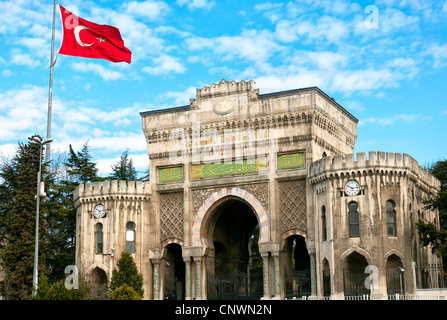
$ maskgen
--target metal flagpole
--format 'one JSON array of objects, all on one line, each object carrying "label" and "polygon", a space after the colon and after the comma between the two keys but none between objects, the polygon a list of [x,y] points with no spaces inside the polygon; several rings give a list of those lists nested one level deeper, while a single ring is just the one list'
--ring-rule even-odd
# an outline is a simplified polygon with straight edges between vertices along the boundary
[{"label": "metal flagpole", "polygon": [[[55,30],[56,8],[56,0],[54,0],[53,16],[52,37],[51,50],[50,73],[49,91],[48,108],[47,131],[47,139],[51,139],[51,127],[52,105],[52,94],[53,88],[52,90],[53,80],[53,68],[55,64],[54,57],[54,50],[55,34]],[[47,145],[46,150],[46,156],[45,161],[46,163],[50,161],[50,147],[51,146]]]},{"label": "metal flagpole", "polygon": [[54,0],[53,17],[52,37],[51,54],[50,73],[49,94],[48,109],[47,132],[47,138],[43,142],[38,138],[33,138],[33,142],[32,140],[31,143],[39,144],[40,151],[39,162],[39,170],[37,180],[36,208],[35,244],[34,260],[33,273],[33,295],[37,295],[38,275],[38,269],[39,235],[39,215],[40,197],[46,195],[41,190],[41,161],[42,149],[45,144],[46,148],[46,157],[45,162],[47,163],[50,159],[50,142],[52,141],[50,137],[51,135],[51,120],[52,98],[53,67],[55,63],[54,58],[55,25],[56,7],[56,0]]}]

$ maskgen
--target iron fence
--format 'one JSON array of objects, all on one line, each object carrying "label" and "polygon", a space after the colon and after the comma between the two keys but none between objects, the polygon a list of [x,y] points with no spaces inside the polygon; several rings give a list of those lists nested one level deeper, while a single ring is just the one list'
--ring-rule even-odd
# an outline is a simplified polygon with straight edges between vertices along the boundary
[{"label": "iron fence", "polygon": [[344,295],[347,296],[359,296],[368,295],[370,294],[370,290],[365,285],[365,281],[368,276],[366,273],[362,274],[354,274],[352,273],[348,270],[343,270]]},{"label": "iron fence", "polygon": [[425,265],[416,266],[415,270],[416,274],[416,289],[428,289],[443,288],[447,288],[447,273],[443,268],[442,264],[429,264]]},{"label": "iron fence", "polygon": [[208,273],[207,278],[207,295],[208,299],[212,300],[216,299],[221,300],[239,300],[260,299],[263,295],[263,272],[261,271],[250,273],[245,273],[235,269],[233,272],[221,275],[217,275],[212,273]]},{"label": "iron fence", "polygon": [[286,298],[299,297],[305,296],[311,294],[311,282],[310,267],[303,270],[290,270],[286,269]]}]

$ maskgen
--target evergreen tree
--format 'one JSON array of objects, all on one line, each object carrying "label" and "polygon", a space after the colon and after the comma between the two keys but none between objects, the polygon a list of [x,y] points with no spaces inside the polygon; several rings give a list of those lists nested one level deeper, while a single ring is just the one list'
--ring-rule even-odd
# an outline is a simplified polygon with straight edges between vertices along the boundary
[{"label": "evergreen tree", "polygon": [[128,150],[126,150],[121,157],[120,161],[118,161],[115,165],[111,165],[113,172],[109,178],[112,180],[121,180],[132,181],[136,180],[137,176],[137,172],[134,167],[133,165],[133,161],[130,157],[129,159]]},{"label": "evergreen tree", "polygon": [[[7,202],[4,208],[6,211],[9,207],[11,211],[5,216],[9,223],[7,230],[6,244],[1,255],[1,259],[5,274],[3,294],[7,299],[27,299],[31,296],[32,290],[35,242],[36,202],[37,175],[39,170],[39,161],[41,161],[40,146],[29,143],[27,144],[19,144],[17,153],[10,164],[2,167],[3,178],[7,177],[7,189],[2,189],[6,193],[14,194],[13,203]],[[46,232],[47,228],[44,217],[46,212],[46,205],[45,201],[40,201],[39,224],[39,274],[43,273],[44,254],[46,251]],[[45,172],[45,165],[42,165],[42,172]]]},{"label": "evergreen tree", "polygon": [[17,188],[17,184],[18,168],[19,164],[14,158],[13,160],[5,159],[3,163],[0,166],[0,253],[6,243],[6,242],[10,229],[13,213],[12,209],[16,195]]},{"label": "evergreen tree", "polygon": [[444,262],[447,261],[447,160],[439,161],[434,164],[427,170],[440,180],[441,184],[440,192],[426,202],[426,209],[439,210],[439,221],[440,227],[439,230],[434,223],[429,221],[421,221],[416,224],[418,228],[422,245],[425,246],[432,245],[432,251],[442,255]]},{"label": "evergreen tree", "polygon": [[104,180],[98,176],[98,170],[95,163],[91,161],[92,157],[89,150],[88,141],[82,147],[81,151],[75,152],[70,144],[69,147],[69,156],[68,161],[66,164],[68,173],[70,177],[70,181],[72,186],[76,186],[79,184]]},{"label": "evergreen tree", "polygon": [[48,211],[47,215],[48,229],[48,245],[46,266],[49,271],[49,281],[53,282],[65,278],[64,270],[67,265],[71,265],[75,263],[76,212],[73,201],[73,192],[77,184],[72,182],[65,166],[66,154],[57,154],[52,156],[51,171],[53,175],[52,183],[49,187],[47,192],[48,200]]},{"label": "evergreen tree", "polygon": [[123,251],[120,258],[117,262],[118,271],[117,269],[112,270],[112,275],[110,289],[111,287],[112,292],[118,288],[124,285],[131,287],[135,291],[138,296],[142,298],[144,294],[143,285],[143,276],[138,271],[138,269],[130,253],[126,251]]},{"label": "evergreen tree", "polygon": [[52,167],[54,172],[58,172],[58,177],[54,177],[54,181],[48,193],[49,202],[52,206],[49,206],[47,218],[49,226],[49,243],[47,263],[47,267],[50,272],[49,279],[52,282],[63,278],[65,267],[75,263],[76,210],[73,201],[73,192],[80,183],[94,182],[104,180],[98,176],[98,170],[95,163],[91,161],[92,157],[89,150],[88,141],[83,145],[81,151],[75,152],[70,144],[68,155],[63,159],[58,158],[57,161],[53,160]]}]

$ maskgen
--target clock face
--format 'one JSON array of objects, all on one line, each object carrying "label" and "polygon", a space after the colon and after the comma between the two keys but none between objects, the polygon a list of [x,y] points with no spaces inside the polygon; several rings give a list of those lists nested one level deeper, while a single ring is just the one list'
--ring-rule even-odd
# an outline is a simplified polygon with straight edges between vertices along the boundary
[{"label": "clock face", "polygon": [[360,187],[357,181],[353,180],[351,180],[347,182],[345,186],[345,193],[348,195],[353,196],[358,194],[360,190]]},{"label": "clock face", "polygon": [[100,204],[96,206],[94,211],[94,215],[96,218],[100,218],[104,217],[105,213],[105,207],[101,204]]}]

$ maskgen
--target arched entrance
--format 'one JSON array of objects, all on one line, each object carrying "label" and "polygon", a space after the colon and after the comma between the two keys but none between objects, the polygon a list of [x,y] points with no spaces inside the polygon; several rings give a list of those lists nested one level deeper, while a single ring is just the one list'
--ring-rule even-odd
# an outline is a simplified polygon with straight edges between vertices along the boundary
[{"label": "arched entrance", "polygon": [[107,298],[108,292],[108,290],[107,283],[108,285],[107,276],[104,270],[99,267],[95,267],[90,273],[88,278],[88,282],[91,294],[91,298],[94,300],[103,300]]},{"label": "arched entrance", "polygon": [[229,197],[222,200],[209,217],[206,229],[208,250],[207,265],[207,299],[260,299],[263,294],[263,266],[258,246],[259,236],[259,222],[252,208],[244,200],[233,197]]},{"label": "arched entrance", "polygon": [[361,254],[355,251],[346,257],[343,268],[344,294],[346,296],[360,296],[365,294],[370,295],[370,289],[365,287],[365,281],[368,275],[365,271],[365,269],[368,265],[366,258]]},{"label": "arched entrance", "polygon": [[311,285],[310,262],[310,256],[307,249],[304,237],[299,235],[294,235],[286,238],[285,249],[285,261],[284,265],[285,283],[286,298],[307,296],[311,295]]},{"label": "arched entrance", "polygon": [[404,280],[404,270],[402,262],[400,258],[395,254],[393,254],[388,257],[386,265],[386,274],[387,294],[388,296],[397,294],[401,295],[405,293]]},{"label": "arched entrance", "polygon": [[322,272],[323,280],[323,296],[328,297],[331,295],[331,286],[330,269],[328,260],[325,258],[324,257],[323,264]]},{"label": "arched entrance", "polygon": [[165,249],[166,250],[164,260],[165,260],[164,269],[164,299],[169,300],[181,300],[185,299],[185,263],[182,257],[182,249],[180,245],[176,243],[171,243],[166,246]]}]

